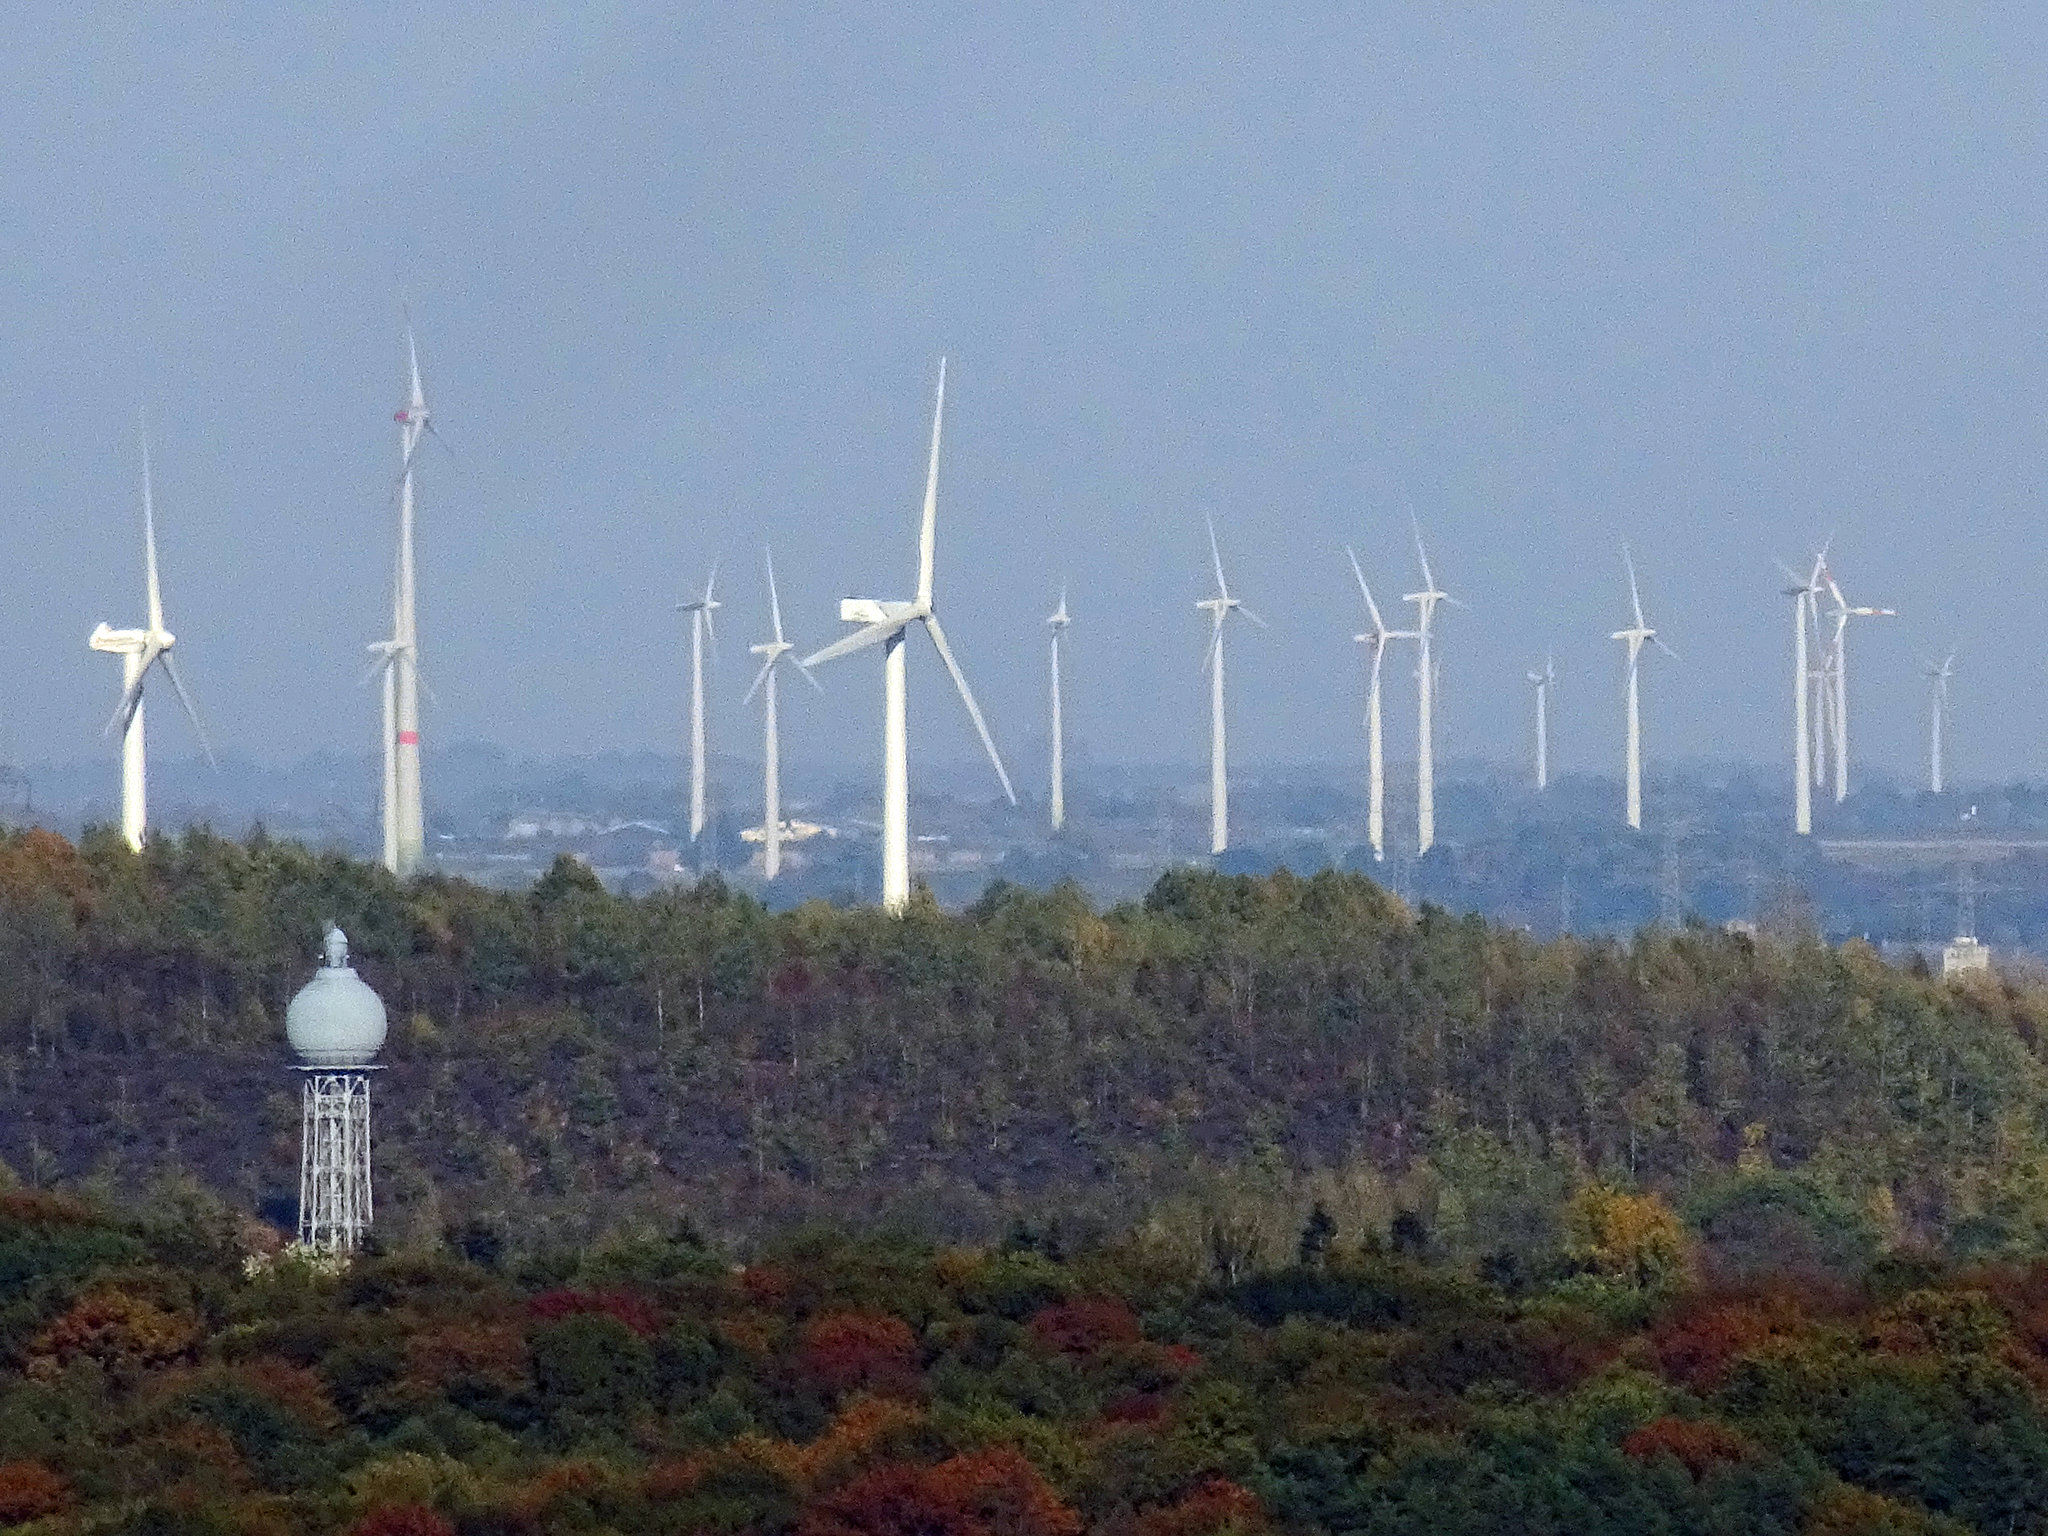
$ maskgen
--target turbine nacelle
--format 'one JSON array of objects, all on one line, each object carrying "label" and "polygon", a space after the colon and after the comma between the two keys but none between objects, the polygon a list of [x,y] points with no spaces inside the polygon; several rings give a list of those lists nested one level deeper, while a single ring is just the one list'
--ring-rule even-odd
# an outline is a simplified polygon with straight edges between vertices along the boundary
[{"label": "turbine nacelle", "polygon": [[848,597],[840,602],[840,618],[842,622],[867,626],[890,625],[899,628],[931,614],[929,606],[913,601],[890,601]]},{"label": "turbine nacelle", "polygon": [[[91,649],[112,654],[138,654],[149,650],[152,637],[148,631],[141,629],[116,629],[102,621],[89,636],[88,643]],[[156,638],[160,641],[159,650],[167,647],[175,638],[163,631]]]}]

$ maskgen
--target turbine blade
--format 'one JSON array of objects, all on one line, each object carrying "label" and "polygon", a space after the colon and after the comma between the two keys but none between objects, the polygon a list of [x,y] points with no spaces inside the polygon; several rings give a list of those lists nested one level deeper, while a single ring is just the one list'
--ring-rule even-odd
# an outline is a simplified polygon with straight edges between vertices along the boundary
[{"label": "turbine blade", "polygon": [[1214,571],[1218,584],[1218,596],[1228,597],[1227,585],[1212,515],[1204,514],[1212,556]]},{"label": "turbine blade", "polygon": [[1235,609],[1243,617],[1263,629],[1269,629],[1270,625],[1256,613],[1240,603]]},{"label": "turbine blade", "polygon": [[415,336],[410,320],[408,308],[406,327],[410,381],[409,405],[414,410],[423,409],[426,405],[423,389]]},{"label": "turbine blade", "polygon": [[792,660],[792,663],[809,684],[817,691],[822,694],[824,691],[822,685],[809,669],[807,662]]},{"label": "turbine blade", "polygon": [[902,630],[907,625],[908,620],[885,620],[864,627],[822,648],[800,662],[799,667],[806,669],[834,660],[885,640]]},{"label": "turbine blade", "polygon": [[928,608],[932,604],[934,579],[936,502],[946,374],[946,359],[942,357],[940,362],[919,545],[918,604]]},{"label": "turbine blade", "polygon": [[934,615],[926,614],[923,619],[927,632],[952,678],[985,748],[1010,803],[1014,806],[1017,802],[1015,794],[992,737],[967,681],[944,636],[943,629]]},{"label": "turbine blade", "polygon": [[782,620],[779,605],[779,597],[772,559],[772,551],[764,550],[768,583],[770,591],[774,641],[779,644],[784,643]]},{"label": "turbine blade", "polygon": [[1419,562],[1424,578],[1424,587],[1429,590],[1435,590],[1435,584],[1424,545],[1418,518],[1411,503],[1409,507],[1411,526]]},{"label": "turbine blade", "polygon": [[153,634],[164,627],[153,513],[153,476],[146,432],[142,448],[143,466],[143,506],[145,526],[145,564],[148,625]]},{"label": "turbine blade", "polygon": [[209,765],[218,770],[218,765],[206,731],[193,701],[183,681],[172,654],[167,650],[160,653],[160,660],[183,707],[197,735]]},{"label": "turbine blade", "polygon": [[1364,576],[1354,550],[1347,544],[1346,552],[1363,598],[1371,618],[1375,634],[1384,638],[1386,632],[1385,624]]},{"label": "turbine blade", "polygon": [[146,664],[138,672],[134,683],[125,690],[103,733],[108,735],[126,731],[141,701],[144,683],[148,668]]},{"label": "turbine blade", "polygon": [[749,703],[762,686],[775,664],[775,657],[771,656],[758,672],[755,678],[743,697],[742,705]]},{"label": "turbine blade", "polygon": [[1682,660],[1678,653],[1659,637],[1653,635],[1649,637],[1652,644],[1674,661]]},{"label": "turbine blade", "polygon": [[1643,613],[1637,576],[1629,546],[1624,543],[1624,555],[1629,577],[1631,596],[1636,628],[1641,629],[1647,627]]}]

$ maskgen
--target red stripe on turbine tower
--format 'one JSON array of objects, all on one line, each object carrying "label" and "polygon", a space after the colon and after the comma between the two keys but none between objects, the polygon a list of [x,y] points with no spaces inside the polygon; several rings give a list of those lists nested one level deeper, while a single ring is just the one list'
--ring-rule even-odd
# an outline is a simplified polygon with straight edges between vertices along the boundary
[{"label": "red stripe on turbine tower", "polygon": [[410,745],[415,746],[419,744],[420,737],[418,731],[400,731],[397,736],[398,744],[403,745]]}]

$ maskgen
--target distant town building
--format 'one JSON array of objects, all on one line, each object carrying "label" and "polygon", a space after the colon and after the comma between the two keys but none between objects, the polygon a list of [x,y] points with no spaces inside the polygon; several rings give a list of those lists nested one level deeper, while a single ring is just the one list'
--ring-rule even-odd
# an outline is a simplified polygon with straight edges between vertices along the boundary
[{"label": "distant town building", "polygon": [[[799,819],[785,819],[782,824],[781,838],[785,843],[805,841],[820,836],[836,838],[840,835],[837,828]],[[764,825],[745,827],[739,834],[743,841],[751,843],[766,843],[766,829]]]},{"label": "distant town building", "polygon": [[1943,949],[1942,975],[1947,977],[1974,972],[1988,972],[1990,968],[1990,949],[1973,936],[1958,936]]}]

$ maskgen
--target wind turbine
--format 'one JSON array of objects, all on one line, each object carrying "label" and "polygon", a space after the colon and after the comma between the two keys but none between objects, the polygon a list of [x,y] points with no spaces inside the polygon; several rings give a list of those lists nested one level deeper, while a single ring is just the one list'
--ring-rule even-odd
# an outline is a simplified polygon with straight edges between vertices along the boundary
[{"label": "wind turbine", "polygon": [[374,669],[382,672],[382,797],[383,863],[402,879],[416,872],[424,858],[424,836],[421,780],[418,653],[414,543],[415,513],[414,465],[424,437],[430,433],[439,440],[424,394],[414,335],[409,324],[406,331],[410,385],[407,402],[393,414],[401,429],[402,465],[398,488],[399,521],[394,584],[393,626],[390,638],[369,645]]},{"label": "wind turbine", "polygon": [[[783,822],[780,804],[779,769],[779,729],[777,711],[777,665],[793,647],[784,636],[771,552],[765,558],[771,605],[773,640],[750,647],[750,652],[765,658],[742,703],[750,702],[756,691],[764,695],[764,878],[774,880],[780,871]],[[817,689],[817,681],[806,671],[803,675]],[[708,583],[705,602],[711,602]]]},{"label": "wind turbine", "polygon": [[1832,667],[1833,787],[1836,803],[1845,800],[1848,790],[1848,699],[1846,681],[1846,633],[1849,620],[1856,617],[1896,616],[1896,610],[1848,604],[1830,568],[1823,566],[1823,575],[1834,606],[1835,623],[1831,655]]},{"label": "wind turbine", "polygon": [[704,701],[704,647],[707,634],[715,641],[714,612],[723,605],[714,598],[717,568],[714,563],[701,598],[678,604],[678,610],[690,614],[691,664],[690,728],[691,732],[690,837],[694,844],[700,836],[705,822],[705,785],[706,751]]},{"label": "wind turbine", "polygon": [[1938,665],[1930,661],[1924,662],[1923,669],[1930,682],[1930,791],[1938,795],[1944,793],[1944,742],[1949,701],[1949,683],[1954,673],[1955,652],[1951,651]]},{"label": "wind turbine", "polygon": [[945,362],[941,358],[920,535],[917,594],[911,602],[845,598],[840,605],[841,622],[860,624],[863,628],[819,650],[800,664],[806,669],[879,643],[884,647],[883,905],[889,912],[902,912],[910,901],[905,641],[912,625],[922,625],[954,683],[1011,804],[1016,805],[1015,794],[984,719],[938,622],[933,597],[937,484],[945,382]]},{"label": "wind turbine", "polygon": [[1439,603],[1457,601],[1437,587],[1428,561],[1419,526],[1411,514],[1411,523],[1423,579],[1423,590],[1405,595],[1403,600],[1417,604],[1418,677],[1418,755],[1417,778],[1418,812],[1418,856],[1427,854],[1434,845],[1434,766],[1433,713],[1436,676],[1432,658],[1432,635],[1435,610]]},{"label": "wind turbine", "polygon": [[1224,634],[1227,620],[1233,611],[1264,629],[1266,622],[1229,594],[1212,517],[1206,519],[1218,594],[1197,602],[1196,607],[1211,614],[1212,632],[1204,663],[1211,677],[1211,854],[1220,854],[1228,849],[1228,788],[1224,664]]},{"label": "wind turbine", "polygon": [[1354,636],[1354,642],[1370,646],[1366,724],[1368,751],[1368,837],[1375,861],[1384,860],[1384,755],[1382,725],[1382,670],[1386,649],[1393,640],[1417,638],[1417,632],[1397,632],[1388,628],[1365,579],[1354,550],[1345,548],[1369,616],[1371,630]]},{"label": "wind turbine", "polygon": [[1532,671],[1526,674],[1528,682],[1533,685],[1535,705],[1535,785],[1539,792],[1546,790],[1548,781],[1548,745],[1547,710],[1549,691],[1555,681],[1554,658],[1547,656],[1542,671]]},{"label": "wind turbine", "polygon": [[1627,706],[1626,807],[1627,825],[1633,830],[1641,830],[1641,753],[1639,675],[1640,654],[1645,643],[1652,643],[1676,660],[1676,655],[1645,621],[1636,572],[1630,551],[1624,545],[1624,555],[1628,570],[1633,618],[1633,626],[1613,633],[1611,639],[1627,643]]},{"label": "wind turbine", "polygon": [[[1818,633],[1817,599],[1821,590],[1825,551],[1816,556],[1813,569],[1804,584],[1785,587],[1782,594],[1794,599],[1794,749],[1795,833],[1805,837],[1812,831],[1812,789],[1816,774],[1815,746],[1819,739],[1814,730],[1811,706],[1815,696],[1815,675],[1809,660],[1809,625]],[[1795,572],[1781,564],[1780,568],[1794,582],[1800,581]]]},{"label": "wind turbine", "polygon": [[106,730],[120,729],[122,734],[122,835],[132,850],[140,852],[147,826],[147,809],[144,688],[149,671],[160,663],[194,728],[209,763],[214,764],[213,753],[195,707],[178,670],[172,653],[176,638],[165,626],[154,528],[152,471],[146,432],[142,444],[142,496],[145,542],[146,626],[117,630],[102,621],[87,639],[90,648],[122,657],[122,689],[119,704]]},{"label": "wind turbine", "polygon": [[1052,830],[1057,833],[1063,829],[1065,819],[1064,796],[1063,721],[1060,662],[1063,636],[1071,621],[1066,604],[1066,591],[1063,583],[1056,609],[1045,621],[1051,630],[1050,647],[1050,748],[1051,752],[1050,821]]}]

